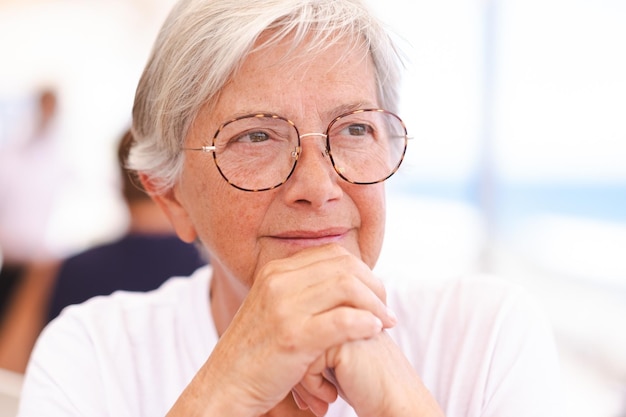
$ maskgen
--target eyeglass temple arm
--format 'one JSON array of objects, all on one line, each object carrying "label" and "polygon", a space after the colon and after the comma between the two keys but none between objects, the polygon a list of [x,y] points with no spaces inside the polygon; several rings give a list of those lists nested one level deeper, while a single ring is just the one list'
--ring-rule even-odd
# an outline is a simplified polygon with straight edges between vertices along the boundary
[{"label": "eyeglass temple arm", "polygon": [[181,148],[182,150],[201,151],[206,153],[210,152],[214,152],[216,149],[216,147],[207,145],[207,146],[198,147],[194,148],[186,147]]}]

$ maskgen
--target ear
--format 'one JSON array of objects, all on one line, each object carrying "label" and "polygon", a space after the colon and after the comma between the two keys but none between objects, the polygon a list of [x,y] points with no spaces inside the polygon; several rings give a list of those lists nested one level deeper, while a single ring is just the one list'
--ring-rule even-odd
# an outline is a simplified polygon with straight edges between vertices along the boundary
[{"label": "ear", "polygon": [[181,203],[179,199],[175,188],[170,189],[165,193],[156,192],[156,187],[149,177],[144,174],[139,174],[139,178],[144,188],[155,202],[166,215],[173,226],[178,237],[182,240],[188,243],[194,242],[197,238],[195,227],[186,209]]}]

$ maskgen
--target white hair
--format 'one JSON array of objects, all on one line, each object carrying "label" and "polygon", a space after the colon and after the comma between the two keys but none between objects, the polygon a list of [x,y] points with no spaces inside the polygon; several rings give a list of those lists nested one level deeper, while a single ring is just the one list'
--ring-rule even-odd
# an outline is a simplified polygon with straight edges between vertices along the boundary
[{"label": "white hair", "polygon": [[[183,155],[180,149],[197,114],[203,106],[213,103],[226,82],[233,76],[253,49],[267,48],[292,35],[292,53],[310,55],[331,47],[339,39],[350,39],[355,47],[364,46],[365,53],[370,52],[375,66],[379,99],[382,106],[391,111],[397,111],[400,64],[399,56],[388,34],[362,0],[181,0],[171,11],[158,36],[151,55],[137,88],[133,110],[132,130],[134,141],[128,160],[128,168],[147,175],[158,192],[165,192],[175,185],[182,167]],[[263,42],[257,43],[262,34],[269,34],[263,37]]]}]

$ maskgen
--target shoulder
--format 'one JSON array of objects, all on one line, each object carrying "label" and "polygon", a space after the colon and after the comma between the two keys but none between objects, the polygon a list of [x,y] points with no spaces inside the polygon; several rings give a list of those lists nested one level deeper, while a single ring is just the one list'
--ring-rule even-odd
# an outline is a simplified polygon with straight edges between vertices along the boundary
[{"label": "shoulder", "polygon": [[206,266],[196,270],[190,277],[172,277],[155,290],[144,292],[117,291],[109,295],[97,296],[79,304],[71,305],[65,308],[58,317],[51,321],[41,334],[36,346],[44,349],[58,342],[64,344],[72,335],[90,340],[90,343],[106,345],[118,343],[121,336],[125,338],[140,338],[163,325],[163,321],[183,321],[188,317],[194,317],[196,310],[204,311],[205,317],[208,313],[208,301],[210,274],[210,267]]},{"label": "shoulder", "polygon": [[[29,363],[24,384],[21,406],[26,416],[33,410],[72,408],[79,411],[75,415],[102,415],[105,409],[108,415],[140,415],[139,409],[154,410],[149,415],[162,415],[205,358],[216,338],[210,314],[209,297],[210,267],[206,266],[197,270],[189,277],[172,278],[155,290],[143,293],[118,291],[108,296],[98,296],[78,305],[68,307],[44,329],[37,342]],[[167,380],[167,384],[155,386],[144,383],[150,380]],[[123,410],[124,403],[135,408]],[[46,415],[66,415],[51,412]]]},{"label": "shoulder", "polygon": [[508,281],[504,278],[487,275],[474,275],[438,283],[406,283],[388,286],[388,303],[402,321],[397,333],[411,340],[411,344],[417,343],[422,346],[439,344],[446,345],[446,350],[458,353],[458,349],[475,349],[480,352],[491,352],[499,354],[518,351],[518,348],[541,339],[551,344],[552,334],[551,325],[542,305],[536,297],[524,287]]},{"label": "shoulder", "polygon": [[469,415],[491,416],[496,415],[542,415],[541,409],[547,410],[555,404],[559,391],[559,363],[550,322],[539,300],[525,288],[497,276],[475,275],[436,284],[405,283],[388,286],[388,303],[399,317],[399,325],[389,332],[414,365],[440,403],[452,415],[465,409]]},{"label": "shoulder", "polygon": [[437,317],[448,316],[455,318],[449,323],[456,322],[463,326],[473,320],[484,320],[511,314],[532,315],[530,316],[542,315],[541,308],[533,294],[523,287],[496,276],[480,274],[462,277],[435,283],[407,282],[393,283],[387,287],[389,303],[399,311],[395,312],[409,319],[418,312],[423,316],[428,317],[427,322]]}]

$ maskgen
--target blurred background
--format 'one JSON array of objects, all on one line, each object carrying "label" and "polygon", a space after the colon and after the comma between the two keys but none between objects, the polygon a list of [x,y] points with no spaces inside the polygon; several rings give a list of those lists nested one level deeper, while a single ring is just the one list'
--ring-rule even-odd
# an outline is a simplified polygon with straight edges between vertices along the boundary
[{"label": "blurred background", "polygon": [[[626,24],[626,2],[619,0],[396,0],[392,2],[370,1],[394,32],[407,59],[400,114],[413,137],[403,168],[389,181],[388,237],[377,269],[388,279],[444,280],[468,272],[490,272],[527,287],[540,298],[554,327],[563,367],[567,416],[626,417]],[[6,168],[14,146],[40,135],[40,93],[53,91],[57,105],[45,134],[54,144],[27,169],[18,163],[9,176],[0,168],[1,182],[20,189],[36,202],[47,194],[47,202],[34,205],[45,208],[48,217],[40,230],[41,250],[54,256],[66,256],[120,235],[128,221],[118,196],[115,157],[117,139],[129,123],[134,90],[159,26],[173,2],[169,0],[82,1],[78,0],[0,0],[0,155]],[[10,222],[32,222],[34,217],[25,212]]]}]

